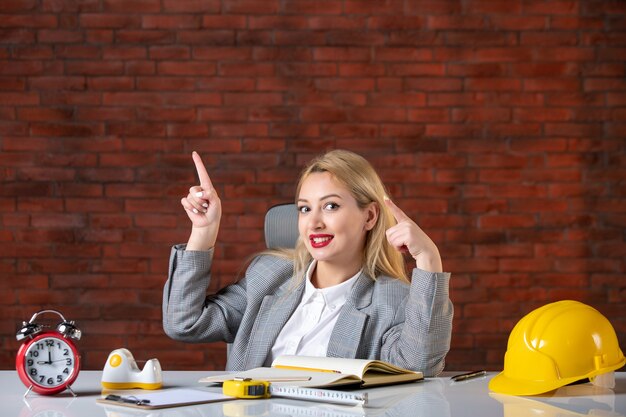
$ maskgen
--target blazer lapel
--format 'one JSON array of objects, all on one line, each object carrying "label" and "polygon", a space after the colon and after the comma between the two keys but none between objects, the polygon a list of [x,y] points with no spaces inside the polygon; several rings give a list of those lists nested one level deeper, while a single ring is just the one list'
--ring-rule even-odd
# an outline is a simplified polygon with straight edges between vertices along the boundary
[{"label": "blazer lapel", "polygon": [[357,354],[364,328],[367,322],[369,315],[360,310],[370,305],[373,292],[374,281],[363,273],[361,273],[342,309],[331,335],[327,351],[327,356],[332,357],[355,358]]},{"label": "blazer lapel", "polygon": [[259,310],[255,325],[252,330],[252,338],[250,339],[245,362],[245,369],[249,369],[257,367],[263,366],[278,335],[290,317],[297,306],[302,296],[304,288],[304,280],[299,286],[294,289],[290,288],[294,283],[288,282],[282,286],[276,294],[265,296]]}]

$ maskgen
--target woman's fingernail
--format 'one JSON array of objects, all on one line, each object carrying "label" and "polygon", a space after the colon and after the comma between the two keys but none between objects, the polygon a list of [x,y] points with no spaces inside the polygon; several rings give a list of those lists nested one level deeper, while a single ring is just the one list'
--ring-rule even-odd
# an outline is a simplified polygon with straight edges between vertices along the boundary
[{"label": "woman's fingernail", "polygon": [[192,213],[198,214],[198,210],[194,208],[192,211],[194,212]]},{"label": "woman's fingernail", "polygon": [[194,196],[198,197],[202,197],[203,196],[203,192],[198,192],[194,194],[196,195]]},{"label": "woman's fingernail", "polygon": [[202,206],[206,208],[208,208],[208,203],[203,203]]}]

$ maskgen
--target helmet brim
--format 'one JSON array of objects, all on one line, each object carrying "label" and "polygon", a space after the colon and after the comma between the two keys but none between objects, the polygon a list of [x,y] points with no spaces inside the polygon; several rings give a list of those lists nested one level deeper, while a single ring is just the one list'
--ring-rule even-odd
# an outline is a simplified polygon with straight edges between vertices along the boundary
[{"label": "helmet brim", "polygon": [[523,396],[528,395],[536,395],[546,393],[575,382],[586,379],[595,377],[595,376],[617,370],[626,364],[626,360],[622,355],[622,360],[618,363],[608,367],[590,373],[586,375],[569,378],[558,379],[549,381],[520,380],[507,377],[504,371],[492,378],[489,383],[489,389],[494,392],[503,394]]},{"label": "helmet brim", "polygon": [[550,381],[544,381],[520,380],[507,377],[502,371],[501,373],[492,378],[489,384],[489,389],[494,392],[502,394],[515,395],[535,395],[548,392],[577,381],[582,378],[559,379]]}]

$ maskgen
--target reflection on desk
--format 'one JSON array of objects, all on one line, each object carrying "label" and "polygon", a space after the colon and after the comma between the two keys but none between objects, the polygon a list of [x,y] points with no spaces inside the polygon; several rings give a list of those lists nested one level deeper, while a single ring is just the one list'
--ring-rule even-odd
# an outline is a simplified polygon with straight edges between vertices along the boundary
[{"label": "reflection on desk", "polygon": [[443,380],[433,379],[422,383],[418,386],[414,384],[396,386],[391,390],[384,390],[368,389],[368,406],[356,405],[351,406],[327,404],[318,402],[307,402],[290,399],[277,398],[265,403],[263,409],[256,404],[248,408],[248,403],[237,402],[224,405],[224,415],[233,417],[244,416],[269,416],[344,417],[375,416],[439,416],[450,417],[449,405],[443,394]]},{"label": "reflection on desk", "polygon": [[[505,417],[537,415],[548,417],[565,415],[570,416],[600,416],[607,417],[624,415],[626,406],[623,399],[623,395],[626,391],[626,379],[620,379],[614,389],[599,387],[589,383],[562,387],[552,392],[543,395],[530,397],[517,397],[490,392],[489,395],[502,403]],[[621,404],[615,404],[620,397],[616,392],[622,393]]]},{"label": "reflection on desk", "polygon": [[[68,393],[47,397],[31,394],[23,400],[25,389],[19,380],[15,371],[0,371],[2,416],[17,417],[212,417],[226,416],[233,417],[260,416],[352,417],[363,416],[410,417],[504,416],[509,417],[540,415],[544,417],[559,416],[583,416],[626,417],[626,373],[617,373],[615,389],[601,388],[588,383],[565,387],[542,396],[526,397],[509,396],[488,392],[488,382],[495,374],[491,373],[484,377],[461,382],[450,381],[449,376],[427,379],[422,382],[361,390],[368,393],[369,403],[367,407],[338,405],[281,398],[273,398],[266,400],[242,400],[148,411],[97,404],[95,400],[101,397],[100,382],[101,371],[83,371],[72,388],[79,396],[75,398]],[[212,372],[183,372],[165,371],[164,376],[164,389],[178,387],[198,387],[197,379]],[[220,391],[220,387],[209,387],[208,390]]]}]

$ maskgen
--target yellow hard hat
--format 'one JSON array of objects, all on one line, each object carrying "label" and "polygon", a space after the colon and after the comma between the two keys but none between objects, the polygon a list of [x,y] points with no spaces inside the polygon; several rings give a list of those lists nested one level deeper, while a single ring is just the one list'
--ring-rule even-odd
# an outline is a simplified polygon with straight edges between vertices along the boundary
[{"label": "yellow hard hat", "polygon": [[545,305],[529,313],[516,324],[509,336],[507,350],[504,360],[504,370],[490,381],[489,388],[495,392],[512,395],[534,395],[548,392],[571,383],[616,370],[625,365],[626,360],[619,347],[616,334],[611,324],[600,312],[589,306],[577,301],[566,300]]}]

